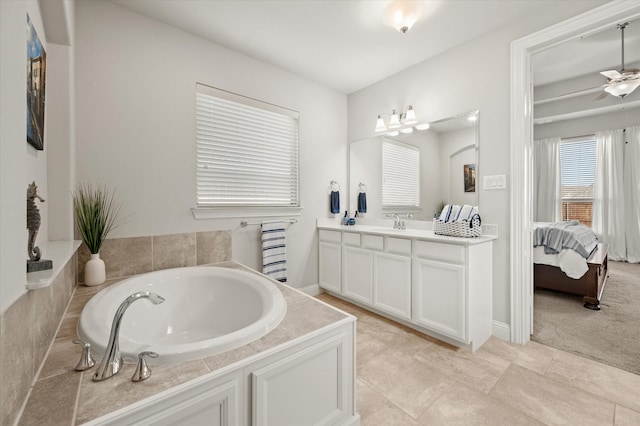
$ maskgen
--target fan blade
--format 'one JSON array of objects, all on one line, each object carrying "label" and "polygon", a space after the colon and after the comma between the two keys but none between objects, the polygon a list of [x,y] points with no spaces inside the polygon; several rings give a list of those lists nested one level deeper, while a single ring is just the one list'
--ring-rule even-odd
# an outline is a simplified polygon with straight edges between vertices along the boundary
[{"label": "fan blade", "polygon": [[611,80],[614,80],[621,77],[622,75],[616,70],[610,70],[606,71],[600,72],[600,74],[606,77]]}]

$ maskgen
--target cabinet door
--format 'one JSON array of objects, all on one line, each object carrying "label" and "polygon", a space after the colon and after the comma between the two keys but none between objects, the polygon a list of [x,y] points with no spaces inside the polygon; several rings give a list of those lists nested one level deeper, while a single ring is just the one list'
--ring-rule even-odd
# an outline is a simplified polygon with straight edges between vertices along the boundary
[{"label": "cabinet door", "polygon": [[378,308],[393,315],[407,319],[411,319],[411,257],[390,254],[388,253],[374,252],[374,259],[373,288],[373,305]]},{"label": "cabinet door", "polygon": [[372,270],[373,258],[372,251],[353,247],[343,246],[343,295],[351,298],[356,301],[368,304],[372,304]]},{"label": "cabinet door", "polygon": [[461,265],[425,259],[414,259],[413,274],[413,322],[458,340],[466,341],[465,310],[466,312],[465,266]]},{"label": "cabinet door", "polygon": [[341,293],[341,247],[339,244],[323,242],[319,242],[319,286],[333,292]]},{"label": "cabinet door", "polygon": [[266,366],[251,373],[251,386],[252,426],[291,426],[314,425],[332,425],[345,424],[347,418],[351,416],[353,389],[348,383],[353,376],[352,365],[353,355],[347,333],[342,333],[298,352],[286,358]]}]

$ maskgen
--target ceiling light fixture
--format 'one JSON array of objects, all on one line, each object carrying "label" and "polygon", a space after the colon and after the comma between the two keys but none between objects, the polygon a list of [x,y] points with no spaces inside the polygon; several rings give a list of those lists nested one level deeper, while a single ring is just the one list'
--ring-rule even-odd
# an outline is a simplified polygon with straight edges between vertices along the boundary
[{"label": "ceiling light fixture", "polygon": [[618,97],[623,98],[631,93],[640,86],[640,69],[633,68],[625,69],[624,33],[625,29],[629,25],[629,21],[616,26],[621,32],[621,41],[622,55],[621,68],[619,72],[614,70],[600,72],[607,78],[607,84],[604,90],[610,94]]},{"label": "ceiling light fixture", "polygon": [[414,1],[393,0],[385,9],[384,14],[384,20],[385,24],[394,28],[404,34],[413,26],[418,19],[422,2]]},{"label": "ceiling light fixture", "polygon": [[[409,125],[417,123],[415,112],[412,107],[413,106],[408,106],[405,113],[398,114],[396,110],[394,109],[391,114],[385,113],[378,114],[376,123],[375,132],[383,132],[389,129],[397,129],[405,125]],[[384,115],[390,115],[389,123],[386,125],[382,117]]]}]

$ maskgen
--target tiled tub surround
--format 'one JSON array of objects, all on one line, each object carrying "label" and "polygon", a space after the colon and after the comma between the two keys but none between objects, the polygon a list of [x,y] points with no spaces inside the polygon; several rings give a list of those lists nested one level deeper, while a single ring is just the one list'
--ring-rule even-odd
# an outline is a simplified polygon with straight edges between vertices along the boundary
[{"label": "tiled tub surround", "polygon": [[[71,425],[85,423],[156,394],[252,357],[257,359],[264,354],[273,353],[277,347],[298,340],[302,341],[310,333],[346,321],[354,321],[348,315],[285,285],[276,283],[286,299],[288,306],[286,316],[276,329],[264,337],[245,346],[200,360],[181,364],[158,365],[152,366],[153,375],[141,384],[130,381],[136,365],[126,364],[117,375],[104,382],[92,382],[94,368],[81,373],[73,370],[80,355],[80,347],[72,343],[80,313],[85,303],[98,291],[121,280],[113,279],[100,286],[92,287],[78,286],[62,322],[61,326],[29,399],[19,425]],[[249,269],[234,262],[224,262],[215,266]]]},{"label": "tiled tub surround", "polygon": [[0,315],[0,426],[12,425],[19,415],[21,407],[28,395],[31,386],[45,357],[62,319],[77,282],[77,255],[73,254],[49,287],[28,291]]},{"label": "tiled tub surround", "polygon": [[[223,262],[231,260],[231,230],[202,232],[151,236],[116,238],[106,240],[100,252],[101,259],[105,262],[107,280],[126,277],[139,274],[163,269],[201,265]],[[80,282],[84,282],[84,266],[90,257],[90,252],[84,244],[80,248],[78,254],[78,277]]]}]

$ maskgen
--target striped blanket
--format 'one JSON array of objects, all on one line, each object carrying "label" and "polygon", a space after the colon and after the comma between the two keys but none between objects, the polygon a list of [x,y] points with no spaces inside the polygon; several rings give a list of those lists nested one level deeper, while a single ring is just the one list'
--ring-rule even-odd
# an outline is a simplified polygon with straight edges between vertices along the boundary
[{"label": "striped blanket", "polygon": [[285,228],[285,222],[265,222],[261,224],[262,232],[262,243],[263,273],[281,282],[287,282],[286,251]]},{"label": "striped blanket", "polygon": [[546,254],[555,254],[560,253],[562,249],[569,249],[573,250],[585,258],[588,258],[597,245],[598,240],[591,228],[581,224],[577,221],[561,222],[553,223],[546,227],[542,227],[534,229],[533,242],[534,247],[543,246]]}]

